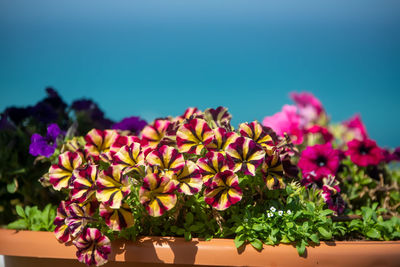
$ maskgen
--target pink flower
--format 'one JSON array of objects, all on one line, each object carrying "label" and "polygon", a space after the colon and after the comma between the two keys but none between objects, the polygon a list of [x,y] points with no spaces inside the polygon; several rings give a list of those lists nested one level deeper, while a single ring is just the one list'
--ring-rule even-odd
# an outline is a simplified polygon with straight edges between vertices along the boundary
[{"label": "pink flower", "polygon": [[317,125],[315,125],[310,128],[309,127],[306,131],[307,134],[320,134],[322,137],[325,143],[331,142],[333,138],[333,136],[329,131],[327,128]]},{"label": "pink flower", "polygon": [[361,140],[354,139],[347,143],[348,149],[346,152],[346,155],[349,156],[352,162],[359,166],[365,167],[371,165],[376,165],[380,163],[384,158],[383,154],[382,149],[377,146],[375,141],[369,139]]},{"label": "pink flower", "polygon": [[316,121],[321,113],[325,110],[324,109],[320,101],[312,94],[308,92],[303,92],[299,93],[295,92],[293,92],[289,95],[296,104],[299,109],[299,112],[301,116],[305,120],[305,124],[312,121]]},{"label": "pink flower", "polygon": [[346,134],[347,140],[355,139],[362,140],[363,140],[369,137],[368,136],[365,125],[363,123],[359,114],[356,114],[348,120],[341,123],[345,126],[347,130],[345,134]]},{"label": "pink flower", "polygon": [[315,180],[320,180],[325,177],[331,176],[335,176],[337,170],[339,165],[339,150],[333,149],[331,143],[326,144],[309,146],[302,152],[298,165],[302,172],[304,177],[308,176],[311,172],[315,173]]},{"label": "pink flower", "polygon": [[303,141],[303,132],[301,122],[301,117],[297,114],[297,110],[296,106],[290,105],[284,105],[281,112],[275,113],[274,115],[265,117],[263,121],[263,125],[272,128],[278,135],[283,136],[285,132],[290,136],[294,144],[301,144]]}]

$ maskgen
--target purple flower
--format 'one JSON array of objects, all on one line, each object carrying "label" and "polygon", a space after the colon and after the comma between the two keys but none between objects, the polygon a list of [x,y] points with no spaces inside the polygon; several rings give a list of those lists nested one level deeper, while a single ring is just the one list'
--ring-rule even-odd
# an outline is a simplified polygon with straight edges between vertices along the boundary
[{"label": "purple flower", "polygon": [[57,138],[61,135],[63,134],[57,124],[50,124],[47,129],[47,133],[45,137],[41,136],[40,134],[34,133],[31,137],[31,143],[29,149],[29,153],[34,156],[38,156],[41,155],[46,157],[50,157],[54,153],[55,149],[57,146]]},{"label": "purple flower", "polygon": [[135,134],[139,133],[147,124],[147,122],[139,117],[135,116],[131,116],[131,117],[124,118],[123,120],[119,122],[112,125],[112,129],[121,130],[126,131],[124,130],[128,130]]},{"label": "purple flower", "polygon": [[79,99],[81,100],[77,100],[72,103],[71,108],[76,111],[79,111],[92,110],[98,107],[97,106],[92,100],[88,99]]}]

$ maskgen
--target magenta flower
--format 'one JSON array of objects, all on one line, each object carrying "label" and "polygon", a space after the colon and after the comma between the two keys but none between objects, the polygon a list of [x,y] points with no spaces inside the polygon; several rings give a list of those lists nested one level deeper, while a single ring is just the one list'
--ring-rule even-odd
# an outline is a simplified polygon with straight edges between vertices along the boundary
[{"label": "magenta flower", "polygon": [[323,198],[328,206],[329,209],[333,210],[336,214],[342,214],[345,208],[345,203],[343,199],[340,194],[339,182],[333,177],[328,177],[330,178],[324,178],[323,181],[322,191],[321,194]]},{"label": "magenta flower", "polygon": [[342,123],[346,128],[345,138],[348,140],[354,139],[363,140],[367,138],[368,138],[368,136],[365,125],[363,123],[359,114],[357,114],[348,120]]},{"label": "magenta flower", "polygon": [[376,165],[380,163],[384,158],[382,151],[382,149],[377,146],[375,141],[368,139],[362,141],[354,139],[347,143],[348,149],[345,153],[349,156],[352,162],[359,166],[365,167],[371,165]]},{"label": "magenta flower", "polygon": [[299,113],[301,116],[305,121],[305,123],[310,123],[308,122],[316,121],[321,114],[324,110],[324,109],[320,101],[312,94],[308,92],[303,92],[299,93],[295,92],[293,92],[289,95],[296,104],[299,109]]},{"label": "magenta flower", "polygon": [[305,178],[309,173],[314,172],[316,181],[321,179],[330,175],[335,176],[337,170],[339,165],[339,150],[333,149],[331,143],[326,144],[309,146],[302,152],[298,165],[302,172]]},{"label": "magenta flower", "polygon": [[333,136],[329,131],[327,128],[317,125],[314,125],[306,130],[306,133],[309,134],[316,135],[320,135],[322,138],[324,142],[324,143],[328,143],[332,141],[333,140]]},{"label": "magenta flower", "polygon": [[46,136],[44,137],[39,134],[35,133],[31,136],[31,143],[29,149],[29,153],[34,156],[39,156],[39,155],[47,157],[50,157],[54,152],[57,146],[57,138],[61,135],[63,134],[58,125],[54,123],[48,126]]},{"label": "magenta flower", "polygon": [[273,129],[278,135],[283,136],[286,132],[290,136],[294,144],[301,144],[303,141],[303,131],[301,122],[301,118],[299,114],[297,114],[297,110],[296,106],[290,105],[283,105],[282,111],[270,116],[265,117],[262,124]]}]

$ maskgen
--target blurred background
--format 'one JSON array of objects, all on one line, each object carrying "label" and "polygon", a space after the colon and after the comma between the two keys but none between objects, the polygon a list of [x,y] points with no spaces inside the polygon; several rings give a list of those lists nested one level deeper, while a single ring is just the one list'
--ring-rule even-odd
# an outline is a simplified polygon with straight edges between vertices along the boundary
[{"label": "blurred background", "polygon": [[251,1],[217,0],[187,1],[180,0],[158,1],[134,1],[130,0],[108,1],[0,0],[0,111],[11,105],[21,106],[34,104],[45,96],[44,87],[53,86],[68,103],[77,98],[86,97],[96,101],[109,118],[117,121],[127,116],[138,115],[150,121],[159,116],[181,115],[188,106],[195,106],[201,109],[222,105],[228,107],[233,116],[234,125],[244,121],[261,120],[266,116],[278,112],[285,103],[291,103],[288,95],[290,91],[310,91],[320,99],[333,120],[338,122],[360,113],[370,135],[381,146],[399,147],[400,124],[398,106],[400,94],[400,1],[341,0],[327,1]]}]

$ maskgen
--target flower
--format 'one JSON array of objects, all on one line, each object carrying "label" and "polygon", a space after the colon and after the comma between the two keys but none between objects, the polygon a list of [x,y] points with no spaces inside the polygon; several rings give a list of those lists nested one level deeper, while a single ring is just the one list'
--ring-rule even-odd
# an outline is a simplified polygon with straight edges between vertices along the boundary
[{"label": "flower", "polygon": [[83,169],[79,169],[74,172],[75,179],[73,183],[73,188],[71,191],[71,200],[77,201],[81,203],[89,201],[94,197],[96,190],[96,182],[98,174],[98,169],[97,165],[88,165]]},{"label": "flower", "polygon": [[134,170],[139,171],[140,171],[139,165],[140,166],[144,164],[144,154],[141,150],[141,148],[140,143],[133,142],[132,144],[124,146],[114,155],[114,160],[113,165],[114,165],[118,166],[122,171],[124,175]]},{"label": "flower", "polygon": [[239,185],[238,180],[238,176],[233,172],[229,170],[226,170],[215,175],[210,184],[206,186],[204,193],[204,199],[206,203],[210,205],[214,208],[218,210],[224,210],[241,200],[242,196],[242,191]]},{"label": "flower", "polygon": [[347,143],[348,148],[345,154],[350,157],[352,162],[359,166],[365,167],[371,165],[376,165],[380,163],[384,158],[381,148],[377,146],[375,141],[368,139],[362,141],[355,139]]},{"label": "flower", "polygon": [[184,168],[185,162],[183,155],[178,152],[175,148],[163,144],[160,148],[149,153],[146,158],[147,163],[152,166],[156,166],[169,177],[171,178],[174,173]]},{"label": "flower", "polygon": [[203,181],[206,185],[211,182],[211,180],[217,173],[222,172],[226,170],[232,170],[233,168],[233,161],[226,159],[222,153],[216,152],[208,152],[205,156],[205,157],[199,159],[198,158],[197,165],[202,176]]},{"label": "flower", "polygon": [[315,135],[320,135],[322,138],[323,143],[328,143],[332,141],[333,140],[333,136],[329,131],[328,129],[319,125],[313,125],[313,126],[305,130],[306,133],[313,136],[317,137],[319,137]]},{"label": "flower", "polygon": [[244,123],[240,124],[239,129],[240,133],[243,137],[247,137],[253,140],[257,143],[261,145],[263,147],[271,151],[273,143],[272,138],[267,132],[262,125],[257,122],[258,121],[254,121],[250,123]]},{"label": "flower", "polygon": [[74,170],[80,167],[83,161],[79,153],[67,151],[59,155],[58,160],[58,164],[54,164],[50,167],[49,172],[49,181],[53,186],[54,189],[59,191],[63,188],[68,188],[72,184],[73,180],[73,174]]},{"label": "flower", "polygon": [[88,157],[92,157],[95,161],[99,160],[100,156],[103,156],[102,159],[108,162],[109,157],[104,155],[110,151],[111,146],[115,141],[118,137],[117,131],[113,130],[104,130],[104,131],[97,129],[92,129],[85,137],[86,144],[85,147],[85,152]]},{"label": "flower", "polygon": [[111,250],[111,243],[107,236],[102,235],[98,229],[94,228],[87,228],[77,239],[72,242],[78,248],[77,254],[76,252],[79,261],[88,265],[88,266],[93,265],[100,266],[106,263],[108,259],[108,255],[110,254]]},{"label": "flower", "polygon": [[61,201],[58,208],[57,209],[57,213],[53,224],[56,226],[54,232],[56,237],[60,242],[65,243],[71,241],[72,237],[71,236],[71,230],[65,222],[65,220],[69,215],[69,211],[68,213],[67,206],[71,203],[68,201]]},{"label": "flower", "polygon": [[235,132],[227,132],[226,128],[219,127],[214,129],[213,128],[214,138],[208,145],[207,143],[207,148],[209,151],[213,151],[222,153],[224,156],[226,153],[226,148],[237,139],[237,138],[241,136]]},{"label": "flower", "polygon": [[183,153],[184,152],[199,155],[205,146],[209,144],[213,140],[214,136],[213,132],[210,128],[205,120],[199,119],[192,119],[187,123],[182,125],[178,128],[176,140],[179,151]]},{"label": "flower", "polygon": [[68,225],[69,231],[70,229],[70,234],[73,239],[75,238],[83,232],[90,218],[88,213],[87,211],[87,207],[83,207],[81,206],[77,203],[70,203],[67,207],[67,215],[68,215],[65,219],[65,224]]},{"label": "flower", "polygon": [[177,182],[177,191],[183,193],[187,195],[192,195],[198,193],[201,189],[203,184],[202,177],[200,173],[198,168],[194,162],[190,161],[186,161],[185,163],[185,167],[182,169],[176,172],[173,179]]},{"label": "flower", "polygon": [[329,209],[333,210],[336,214],[340,214],[344,211],[345,205],[345,203],[340,194],[339,182],[333,177],[323,178],[323,183],[321,195],[327,204]]},{"label": "flower", "polygon": [[368,136],[366,128],[364,124],[361,119],[361,117],[358,113],[348,120],[343,122],[343,127],[344,125],[346,129],[344,135],[344,139],[346,140],[350,140],[354,139],[363,140],[367,138],[368,138]]},{"label": "flower", "polygon": [[287,210],[287,214],[289,215],[292,214],[291,210]]},{"label": "flower", "polygon": [[143,180],[143,184],[139,191],[139,199],[143,206],[144,205],[150,216],[157,217],[161,216],[167,211],[173,208],[176,204],[177,198],[174,192],[176,188],[175,183],[167,177],[161,176],[157,173],[149,173]]},{"label": "flower", "polygon": [[111,166],[106,170],[100,171],[99,176],[96,182],[97,189],[96,194],[96,198],[101,202],[109,206],[114,209],[119,209],[122,203],[122,199],[129,194],[131,190],[130,188],[130,184],[128,176],[121,174],[121,170],[115,166]]},{"label": "flower", "polygon": [[269,212],[267,214],[268,219],[269,218],[273,217],[273,213]]},{"label": "flower", "polygon": [[270,116],[265,117],[262,123],[265,126],[272,128],[278,135],[283,136],[286,132],[290,136],[294,144],[301,144],[303,141],[303,133],[300,115],[297,114],[297,110],[296,106],[290,105],[283,105],[282,111]]},{"label": "flower", "polygon": [[277,209],[273,206],[271,206],[270,209],[270,211],[275,212],[276,210]]},{"label": "flower", "polygon": [[295,92],[290,93],[290,95],[292,99],[296,104],[299,109],[299,113],[305,121],[305,124],[307,124],[314,121],[315,122],[324,110],[324,109],[320,101],[312,94],[308,92],[303,92],[299,93]]},{"label": "flower", "polygon": [[273,155],[268,157],[264,160],[261,171],[262,171],[264,180],[265,180],[268,189],[270,190],[279,189],[283,189],[285,188],[285,184],[283,181],[283,165],[279,155],[275,154]]},{"label": "flower", "polygon": [[220,106],[215,109],[206,109],[204,113],[205,120],[210,124],[213,129],[218,127],[222,127],[228,129],[230,129],[230,122],[232,117],[227,108]]},{"label": "flower", "polygon": [[62,134],[62,132],[57,124],[53,123],[48,126],[46,136],[44,137],[36,133],[33,134],[31,138],[31,143],[29,149],[29,153],[34,156],[39,156],[39,155],[47,157],[50,157],[54,152],[57,146],[57,140]]},{"label": "flower", "polygon": [[106,225],[111,229],[115,231],[120,231],[123,229],[131,227],[134,223],[134,218],[132,214],[132,211],[128,204],[124,203],[122,203],[119,209],[113,209],[103,203],[100,204],[99,212],[100,216],[104,218],[105,220]]},{"label": "flower", "polygon": [[235,140],[235,142],[229,145],[226,151],[227,155],[235,162],[234,169],[235,172],[239,171],[243,171],[244,174],[247,175],[255,176],[255,172],[257,167],[261,164],[263,160],[265,155],[265,151],[263,150],[261,146],[256,143],[251,139],[246,137],[240,137]]},{"label": "flower", "polygon": [[147,124],[147,122],[139,117],[135,116],[131,116],[131,117],[124,118],[123,120],[119,122],[112,125],[112,129],[120,130],[125,131],[129,131],[134,134],[138,134]]},{"label": "flower", "polygon": [[158,145],[168,137],[168,131],[171,126],[171,122],[167,120],[159,119],[154,121],[153,125],[148,125],[143,128],[142,133],[143,144],[144,146],[148,146],[152,148],[154,148]]},{"label": "flower", "polygon": [[283,215],[283,211],[281,210],[279,210],[278,213],[279,216],[282,216]]},{"label": "flower", "polygon": [[339,150],[333,149],[331,143],[326,144],[309,146],[304,150],[302,151],[300,159],[298,163],[299,168],[301,169],[304,177],[311,172],[315,172],[316,179],[319,180],[330,175],[335,176],[339,165]]}]

